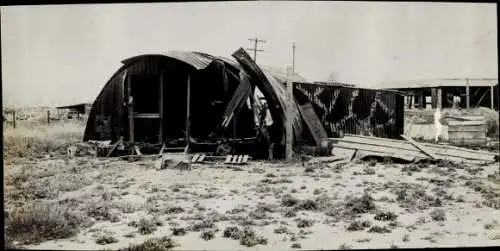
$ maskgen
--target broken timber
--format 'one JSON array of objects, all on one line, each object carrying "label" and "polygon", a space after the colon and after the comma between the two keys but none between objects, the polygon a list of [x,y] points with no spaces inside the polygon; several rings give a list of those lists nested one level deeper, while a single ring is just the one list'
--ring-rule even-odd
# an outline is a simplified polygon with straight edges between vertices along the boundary
[{"label": "broken timber", "polygon": [[423,146],[417,142],[414,141],[411,137],[403,135],[401,135],[401,137],[423,152],[427,155],[433,159],[437,159],[437,158],[432,152],[428,150]]},{"label": "broken timber", "polygon": [[[369,156],[390,157],[398,159],[402,159],[410,162],[419,159],[429,159],[429,156],[420,149],[411,143],[405,140],[399,140],[357,135],[347,134],[342,138],[328,138],[323,140],[332,142],[333,148],[350,149],[356,151],[356,158],[360,158],[363,156]],[[433,155],[438,160],[445,160],[475,164],[490,163],[495,162],[498,157],[498,153],[494,153],[485,151],[472,150],[448,145],[423,143],[418,143],[421,147],[425,148],[427,152]]]},{"label": "broken timber", "polygon": [[305,104],[300,106],[299,105],[300,113],[302,117],[309,129],[318,147],[319,146],[320,146],[322,140],[328,137],[328,136],[321,122],[315,112],[311,103],[309,102]]}]

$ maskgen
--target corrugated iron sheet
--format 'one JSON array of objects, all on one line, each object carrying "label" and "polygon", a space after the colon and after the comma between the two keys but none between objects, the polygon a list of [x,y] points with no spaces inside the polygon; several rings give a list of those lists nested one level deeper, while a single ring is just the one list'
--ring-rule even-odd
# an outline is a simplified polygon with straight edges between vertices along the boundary
[{"label": "corrugated iron sheet", "polygon": [[346,133],[391,138],[397,138],[403,133],[404,127],[404,97],[395,93],[366,89],[300,83],[294,85],[294,95],[299,103],[311,102],[318,116],[322,122],[328,135],[332,137],[340,131]]}]

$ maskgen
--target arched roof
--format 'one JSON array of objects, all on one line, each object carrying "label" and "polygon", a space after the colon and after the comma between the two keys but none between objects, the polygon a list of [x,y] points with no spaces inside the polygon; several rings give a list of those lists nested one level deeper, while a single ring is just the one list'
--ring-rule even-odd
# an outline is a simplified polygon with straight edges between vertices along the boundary
[{"label": "arched roof", "polygon": [[[165,57],[179,61],[189,65],[198,70],[206,68],[209,64],[215,60],[220,60],[238,69],[241,69],[241,66],[234,60],[230,58],[213,56],[205,53],[200,52],[188,51],[168,51],[161,54],[145,54],[136,56],[126,59],[121,62],[124,64],[130,64],[137,60],[150,57]],[[290,81],[295,82],[308,82],[305,78],[296,73],[291,76],[286,76],[286,71],[278,68],[274,67],[259,65],[262,71],[276,78],[282,82]]]}]

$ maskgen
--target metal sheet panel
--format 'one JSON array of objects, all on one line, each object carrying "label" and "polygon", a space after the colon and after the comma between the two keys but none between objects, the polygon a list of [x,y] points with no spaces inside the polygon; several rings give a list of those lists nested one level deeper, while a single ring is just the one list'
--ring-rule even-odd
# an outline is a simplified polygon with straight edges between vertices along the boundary
[{"label": "metal sheet panel", "polygon": [[306,102],[311,102],[318,116],[322,122],[328,135],[333,138],[340,131],[347,133],[390,138],[397,138],[403,133],[404,127],[404,97],[394,93],[375,90],[333,86],[318,85],[303,83],[295,84],[294,94],[300,105]]}]

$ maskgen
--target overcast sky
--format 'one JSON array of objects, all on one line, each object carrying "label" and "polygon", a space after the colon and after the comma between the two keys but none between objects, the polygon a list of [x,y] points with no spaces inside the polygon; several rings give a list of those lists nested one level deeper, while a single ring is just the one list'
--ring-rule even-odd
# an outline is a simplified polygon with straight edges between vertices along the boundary
[{"label": "overcast sky", "polygon": [[240,47],[248,48],[252,45],[248,38],[257,37],[268,42],[259,46],[266,51],[258,54],[257,59],[259,63],[283,68],[292,64],[292,41],[296,42],[296,71],[311,81],[326,80],[333,71],[340,81],[367,86],[386,80],[392,80],[464,77],[498,77],[496,4],[448,3],[407,3],[381,2],[377,3],[359,2],[274,2],[172,3],[95,5],[17,6],[1,7],[3,106],[61,105],[84,101],[92,101],[105,83],[118,68],[122,59],[142,53],[157,53],[169,50],[194,50],[220,56],[228,56]]}]

